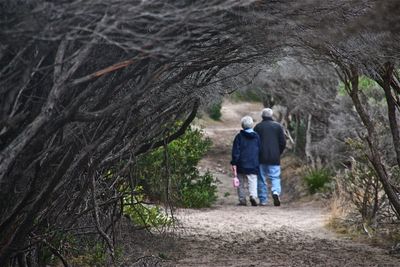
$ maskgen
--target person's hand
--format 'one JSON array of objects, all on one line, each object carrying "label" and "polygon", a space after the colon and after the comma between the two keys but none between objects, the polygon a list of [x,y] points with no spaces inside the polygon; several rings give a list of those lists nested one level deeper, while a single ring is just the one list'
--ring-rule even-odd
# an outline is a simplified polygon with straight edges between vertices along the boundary
[{"label": "person's hand", "polygon": [[232,169],[233,177],[237,177],[237,166],[236,165],[232,165]]},{"label": "person's hand", "polygon": [[235,176],[232,181],[233,182],[233,186],[236,188],[238,188],[240,184],[240,183],[239,179]]}]

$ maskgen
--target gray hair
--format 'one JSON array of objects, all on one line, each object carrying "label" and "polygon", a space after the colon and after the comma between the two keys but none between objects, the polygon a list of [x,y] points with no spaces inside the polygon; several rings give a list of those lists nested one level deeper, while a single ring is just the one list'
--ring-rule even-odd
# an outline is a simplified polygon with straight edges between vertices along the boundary
[{"label": "gray hair", "polygon": [[272,119],[273,112],[274,111],[270,108],[266,108],[262,110],[262,117],[271,117]]},{"label": "gray hair", "polygon": [[252,117],[248,116],[246,116],[241,119],[241,124],[243,129],[247,129],[252,128],[253,124],[253,120]]}]

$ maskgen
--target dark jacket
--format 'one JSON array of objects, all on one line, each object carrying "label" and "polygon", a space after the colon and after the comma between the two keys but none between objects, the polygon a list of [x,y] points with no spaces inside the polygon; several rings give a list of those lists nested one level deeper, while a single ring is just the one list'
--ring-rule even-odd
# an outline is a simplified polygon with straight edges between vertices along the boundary
[{"label": "dark jacket", "polygon": [[264,117],[262,121],[255,126],[254,131],[258,133],[261,141],[261,146],[260,159],[259,157],[260,164],[275,165],[280,165],[280,156],[283,152],[286,146],[286,142],[282,126],[277,122],[273,121],[273,119],[268,117]]},{"label": "dark jacket", "polygon": [[237,173],[246,174],[258,174],[260,145],[261,145],[259,135],[255,132],[246,132],[245,130],[241,130],[236,136],[233,143],[232,150],[232,157],[231,164],[237,166]]}]

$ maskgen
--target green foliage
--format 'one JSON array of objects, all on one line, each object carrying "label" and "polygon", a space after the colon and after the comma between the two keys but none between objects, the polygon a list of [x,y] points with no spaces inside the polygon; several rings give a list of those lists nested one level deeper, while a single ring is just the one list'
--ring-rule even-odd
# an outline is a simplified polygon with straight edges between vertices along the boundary
[{"label": "green foliage", "polygon": [[222,115],[221,110],[222,106],[222,102],[212,104],[208,109],[207,112],[209,115],[211,119],[218,121],[220,120]]},{"label": "green foliage", "polygon": [[309,169],[303,177],[303,179],[310,193],[313,194],[317,192],[324,191],[330,183],[332,179],[332,174],[329,169],[324,168],[320,168],[318,169]]},{"label": "green foliage", "polygon": [[163,252],[159,252],[158,255],[158,257],[164,260],[168,260],[168,256],[164,253]]},{"label": "green foliage", "polygon": [[149,198],[156,201],[168,201],[175,205],[183,207],[195,207],[197,208],[210,206],[216,199],[216,192],[215,179],[208,173],[201,175],[196,166],[200,160],[211,146],[211,141],[203,136],[203,131],[189,127],[184,135],[170,143],[166,149],[161,147],[140,157],[138,162],[139,184],[143,186],[143,193]]},{"label": "green foliage", "polygon": [[236,91],[231,95],[231,99],[235,101],[258,102],[263,102],[264,98],[263,94],[263,90],[261,90],[258,88],[252,88],[254,89],[249,89],[242,91]]},{"label": "green foliage", "polygon": [[[84,244],[79,250],[75,250],[73,253],[68,255],[68,261],[72,266],[87,267],[93,267],[110,266],[111,259],[108,255],[107,250],[108,250],[107,245],[101,242],[96,241],[93,239],[86,240]],[[121,263],[123,256],[123,250],[121,246],[116,246],[114,254],[115,263],[119,266],[118,264]]]},{"label": "green foliage", "polygon": [[380,182],[375,170],[368,158],[365,152],[367,149],[366,144],[359,139],[351,139],[346,139],[346,144],[354,151],[355,157],[351,159],[351,163],[342,176],[337,178],[338,182],[342,184],[343,190],[347,195],[347,197],[357,210],[362,217],[363,223],[371,224],[376,218],[378,214],[385,197],[382,185]]},{"label": "green foliage", "polygon": [[[380,88],[376,81],[373,80],[365,76],[360,76],[359,79],[358,84],[359,82],[359,89],[363,91],[364,93],[369,95],[373,93],[375,89]],[[338,91],[339,95],[343,96],[348,94],[347,93],[346,91],[345,84],[341,81],[340,80],[338,87]]]},{"label": "green foliage", "polygon": [[144,198],[142,186],[137,186],[133,195],[127,193],[123,199],[124,204],[123,211],[124,215],[128,216],[134,223],[135,225],[153,228],[170,225],[173,223],[173,220],[164,213],[159,206],[155,205],[148,205],[143,203]]},{"label": "green foliage", "polygon": [[338,85],[338,93],[340,96],[344,96],[347,95],[346,88],[345,89],[345,85],[341,80]]},{"label": "green foliage", "polygon": [[50,248],[49,245],[54,248],[55,248],[62,254],[68,254],[70,251],[70,247],[74,248],[80,245],[75,237],[62,231],[51,229],[53,228],[44,227],[46,228],[42,228],[48,235],[46,243],[39,243],[36,247],[38,257],[38,261],[40,266],[55,266],[59,261],[59,259]]},{"label": "green foliage", "polygon": [[[52,247],[57,249],[68,261],[73,266],[91,267],[94,266],[107,266],[111,259],[110,258],[107,252],[108,249],[106,244],[97,240],[94,236],[89,237],[87,236],[76,236],[68,233],[57,231],[49,231],[52,233],[52,237],[47,240]],[[40,266],[60,266],[60,260],[47,245],[43,244],[37,247],[38,254],[38,258]],[[115,252],[115,259],[116,263],[121,261],[123,252],[121,247],[116,247]]]},{"label": "green foliage", "polygon": [[364,91],[369,91],[373,88],[379,87],[379,86],[376,81],[373,80],[365,76],[360,76],[359,79],[359,88]]},{"label": "green foliage", "polygon": [[38,249],[38,260],[40,264],[44,265],[48,266],[46,265],[55,266],[58,261],[59,260],[50,249],[46,246],[40,246]]},{"label": "green foliage", "polygon": [[181,189],[182,197],[182,203],[185,207],[194,208],[210,207],[216,200],[217,198],[216,194],[217,188],[214,184],[214,178],[208,171],[207,173],[198,177],[198,179],[190,181],[188,180],[183,181],[183,188]]},{"label": "green foliage", "polygon": [[82,250],[81,250],[79,254],[72,257],[69,261],[73,266],[81,266],[85,267],[100,266],[106,266],[107,264],[107,255],[105,246],[103,244],[96,242],[95,244],[89,245]]},{"label": "green foliage", "polygon": [[342,182],[350,200],[355,206],[362,217],[363,221],[369,224],[375,219],[378,212],[380,203],[383,201],[382,186],[378,179],[375,171],[372,165],[367,161],[357,161],[353,159],[351,168],[347,169],[344,175]]},{"label": "green foliage", "polygon": [[295,140],[294,152],[297,156],[301,157],[305,155],[306,135],[306,123],[304,119],[291,120],[289,129],[293,131],[291,131],[292,136],[294,136]]}]

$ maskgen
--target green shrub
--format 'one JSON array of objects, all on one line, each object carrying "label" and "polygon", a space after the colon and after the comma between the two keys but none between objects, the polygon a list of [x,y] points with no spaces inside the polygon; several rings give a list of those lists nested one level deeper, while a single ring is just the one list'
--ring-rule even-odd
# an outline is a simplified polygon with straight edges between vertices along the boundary
[{"label": "green shrub", "polygon": [[106,248],[104,244],[97,242],[92,245],[88,246],[81,250],[75,255],[70,257],[69,262],[74,266],[92,267],[93,266],[106,266],[107,264],[107,257]]},{"label": "green shrub", "polygon": [[205,174],[200,176],[196,179],[191,181],[185,181],[186,183],[181,190],[182,195],[181,202],[183,206],[191,208],[196,208],[209,207],[215,202],[217,198],[216,194],[217,192],[217,188],[214,184],[214,179],[212,175],[208,172]]},{"label": "green shrub", "polygon": [[207,112],[209,115],[211,119],[218,121],[221,119],[222,113],[221,114],[222,103],[220,102],[212,104],[208,109]]},{"label": "green shrub", "polygon": [[[58,252],[59,252],[63,255],[67,254],[76,249],[80,245],[77,239],[72,235],[58,229],[57,230],[46,225],[38,225],[43,231],[47,233],[46,242],[38,243],[35,247],[38,259],[39,266],[55,266],[59,263],[60,259],[54,254],[53,248],[56,248]],[[49,244],[51,247],[50,249]]]},{"label": "green shrub", "polygon": [[134,196],[127,193],[123,199],[124,204],[123,211],[124,215],[128,216],[134,223],[135,225],[147,227],[152,228],[156,228],[164,226],[171,225],[173,221],[168,215],[163,212],[159,206],[155,205],[149,205],[143,203],[144,197],[142,187],[138,186],[135,190]]},{"label": "green shrub", "polygon": [[330,182],[331,182],[332,178],[332,174],[328,169],[324,168],[319,168],[321,169],[309,169],[304,176],[303,179],[310,193],[313,194],[319,191],[323,191]]},{"label": "green shrub", "polygon": [[300,157],[304,157],[305,155],[306,135],[307,128],[306,121],[300,118],[296,118],[290,122],[290,126],[289,128],[291,131],[292,136],[295,138],[295,142],[293,151],[296,155]]},{"label": "green shrub", "polygon": [[211,146],[211,141],[203,136],[202,131],[191,127],[182,136],[168,145],[166,150],[162,147],[148,153],[139,157],[138,163],[139,185],[143,186],[143,193],[150,199],[155,201],[168,202],[174,205],[184,207],[194,207],[198,208],[210,206],[216,199],[216,192],[215,179],[208,173],[201,175],[196,167],[198,163]]},{"label": "green shrub", "polygon": [[263,102],[264,98],[264,94],[265,94],[263,90],[259,88],[252,88],[254,89],[249,89],[241,91],[236,91],[231,95],[231,99],[235,101],[259,102]]},{"label": "green shrub", "polygon": [[346,194],[344,197],[349,200],[349,203],[352,203],[362,217],[363,222],[370,226],[372,222],[374,222],[384,202],[385,196],[382,185],[371,163],[365,158],[361,158],[355,159],[353,158],[351,162],[351,167],[346,169],[343,175],[339,176],[336,178],[342,189]]},{"label": "green shrub", "polygon": [[[52,237],[48,236],[47,240],[54,250],[54,247],[66,259],[71,266],[80,266],[84,267],[101,266],[108,266],[111,261],[108,252],[107,254],[108,249],[107,245],[100,239],[94,235],[93,236],[85,235],[76,235],[55,230],[48,233],[52,232]],[[55,256],[53,251],[46,245],[37,247],[40,266],[61,266],[62,264],[59,258]],[[121,261],[123,252],[122,247],[118,246],[115,249],[115,262],[118,263]]]},{"label": "green shrub", "polygon": [[[377,90],[381,91],[377,82],[365,76],[360,76],[358,81],[360,90],[361,90],[367,95],[371,95],[375,89],[379,89]],[[341,81],[340,80],[338,87],[338,91],[339,95],[343,96],[348,94],[347,93],[346,91],[345,84]]]}]

